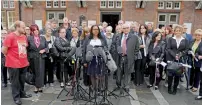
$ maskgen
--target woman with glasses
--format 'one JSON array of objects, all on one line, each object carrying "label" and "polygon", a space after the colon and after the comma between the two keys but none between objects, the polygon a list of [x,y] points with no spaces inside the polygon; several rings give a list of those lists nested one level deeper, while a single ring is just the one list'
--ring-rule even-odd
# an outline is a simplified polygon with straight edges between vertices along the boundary
[{"label": "woman with glasses", "polygon": [[104,74],[104,71],[102,67],[101,57],[99,56],[93,55],[92,59],[91,61],[87,61],[86,58],[87,50],[87,46],[93,46],[95,48],[97,46],[103,46],[102,50],[104,50],[105,51],[107,47],[106,41],[104,39],[101,35],[101,33],[98,25],[93,25],[90,30],[90,36],[87,38],[86,39],[84,43],[83,50],[84,63],[84,67],[87,67],[87,73],[90,77],[91,79],[91,83],[92,85],[90,87],[92,91],[93,89],[93,93],[94,92],[98,91],[98,80],[102,80],[101,79]]},{"label": "woman with glasses", "polygon": [[195,54],[193,55],[192,56],[192,67],[190,77],[190,84],[192,87],[191,86],[192,92],[196,92],[198,90],[200,79],[200,74],[201,62],[199,58],[202,53],[202,41],[201,43],[202,34],[200,29],[199,29],[195,31],[194,35],[195,39],[190,45],[190,50]]},{"label": "woman with glasses", "polygon": [[[58,50],[59,54],[60,70],[60,85],[62,89],[65,85],[71,85],[69,84],[71,83],[67,84],[66,83],[70,82],[69,81],[68,78],[72,76],[72,70],[70,66],[69,65],[69,60],[70,56],[68,54],[71,50],[70,42],[66,37],[66,29],[62,27],[61,27],[58,32],[59,32],[59,37],[56,38],[55,42],[55,46]],[[65,78],[63,81],[63,77]],[[65,84],[64,83],[65,81]]]}]

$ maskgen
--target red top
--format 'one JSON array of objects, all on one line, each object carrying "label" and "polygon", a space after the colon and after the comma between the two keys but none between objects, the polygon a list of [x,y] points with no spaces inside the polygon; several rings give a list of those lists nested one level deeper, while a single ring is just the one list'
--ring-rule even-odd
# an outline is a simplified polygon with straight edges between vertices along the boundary
[{"label": "red top", "polygon": [[4,41],[3,46],[8,47],[8,50],[6,56],[6,60],[5,65],[6,67],[17,68],[22,68],[28,66],[29,64],[27,57],[27,52],[26,47],[28,46],[27,39],[25,35],[18,36],[14,33],[11,33],[7,35]]}]

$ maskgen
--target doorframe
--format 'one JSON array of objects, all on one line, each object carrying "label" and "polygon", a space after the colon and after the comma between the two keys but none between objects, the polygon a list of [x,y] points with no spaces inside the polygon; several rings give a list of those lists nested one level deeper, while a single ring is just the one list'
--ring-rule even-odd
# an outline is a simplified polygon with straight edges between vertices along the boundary
[{"label": "doorframe", "polygon": [[119,15],[119,20],[121,20],[121,11],[119,12],[100,12],[100,22],[104,21],[103,20],[102,15]]}]

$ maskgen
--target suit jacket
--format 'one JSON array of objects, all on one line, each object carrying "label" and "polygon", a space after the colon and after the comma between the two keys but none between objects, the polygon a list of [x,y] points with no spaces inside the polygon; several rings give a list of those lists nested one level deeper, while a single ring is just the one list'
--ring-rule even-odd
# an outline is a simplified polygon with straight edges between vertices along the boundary
[{"label": "suit jacket", "polygon": [[163,41],[159,42],[154,48],[154,43],[150,43],[148,51],[149,51],[149,58],[151,59],[152,56],[156,58],[154,59],[158,58],[163,59],[165,51],[165,43],[166,42]]},{"label": "suit jacket", "polygon": [[[200,61],[196,61],[191,55],[192,61],[192,65],[193,63],[194,67],[201,67],[201,62],[202,60],[199,60],[198,56],[199,58],[199,55],[202,55],[202,42],[200,42],[195,52],[195,57]],[[192,48],[195,42],[195,40],[191,42],[190,45],[189,50],[192,50]]]},{"label": "suit jacket", "polygon": [[[147,55],[148,53],[148,51],[149,45],[151,41],[151,37],[148,35],[147,35],[145,43],[146,53]],[[143,43],[141,35],[138,35],[138,37],[140,45],[144,44]],[[143,57],[144,55],[143,56],[140,50],[138,53],[138,59],[142,59],[142,55]],[[141,48],[140,47],[140,49],[141,49]]]},{"label": "suit jacket", "polygon": [[[27,37],[28,41],[28,48],[27,49],[28,53],[28,57],[31,59],[32,58],[37,58],[41,56],[39,55],[41,55],[42,58],[45,58],[47,55],[46,54],[48,51],[49,50],[48,45],[44,36],[39,36],[40,40],[40,44],[38,48],[37,47],[34,41],[34,36],[29,36]],[[45,49],[46,52],[44,53],[43,54],[39,54],[39,51],[42,50]]]},{"label": "suit jacket", "polygon": [[166,60],[169,61],[175,61],[176,59],[175,58],[178,53],[179,56],[181,61],[183,56],[184,58],[187,54],[189,48],[189,44],[187,40],[186,39],[182,39],[182,41],[181,41],[179,46],[177,49],[177,43],[175,39],[173,38],[175,37],[170,37],[167,42],[166,49]]},{"label": "suit jacket", "polygon": [[[138,36],[134,35],[130,33],[129,32],[128,37],[126,41],[127,53],[127,67],[128,69],[124,72],[128,73],[132,73],[134,69],[134,62],[137,58],[137,55],[139,51],[139,45],[140,45],[139,43]],[[122,36],[123,38],[123,34],[122,32],[120,36],[119,34],[117,40],[116,44],[117,46],[121,46]],[[121,58],[120,56],[119,58]],[[120,59],[119,60],[120,62]]]}]

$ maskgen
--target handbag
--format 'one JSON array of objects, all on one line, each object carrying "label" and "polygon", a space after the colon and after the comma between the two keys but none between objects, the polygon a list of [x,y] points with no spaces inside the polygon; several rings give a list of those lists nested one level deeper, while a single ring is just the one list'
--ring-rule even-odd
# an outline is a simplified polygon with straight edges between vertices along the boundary
[{"label": "handbag", "polygon": [[34,77],[34,73],[33,75],[32,71],[27,71],[25,75],[25,82],[30,85],[34,85],[35,84]]},{"label": "handbag", "polygon": [[172,72],[178,74],[182,74],[183,73],[183,69],[182,71],[183,67],[182,64],[181,64],[177,62],[171,62],[169,63],[168,63],[167,67],[167,71],[170,72]]},{"label": "handbag", "polygon": [[106,65],[110,71],[116,71],[117,70],[117,66],[110,53],[108,53],[107,57],[107,61]]}]

